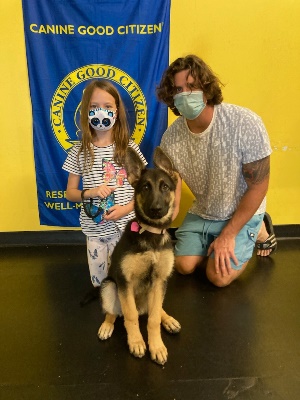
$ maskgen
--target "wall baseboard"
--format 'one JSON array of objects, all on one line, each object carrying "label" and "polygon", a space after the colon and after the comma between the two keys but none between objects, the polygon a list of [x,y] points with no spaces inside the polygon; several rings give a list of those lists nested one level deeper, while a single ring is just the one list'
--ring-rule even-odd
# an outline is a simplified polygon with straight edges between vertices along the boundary
[{"label": "wall baseboard", "polygon": [[[80,230],[60,230],[58,231],[32,231],[10,232],[0,232],[0,247],[24,246],[59,245],[84,245],[86,241],[85,236]],[[300,238],[300,224],[293,225],[275,225],[274,228],[277,239]],[[176,228],[170,228],[169,231],[173,239],[175,239],[175,234]]]},{"label": "wall baseboard", "polygon": [[274,225],[274,229],[276,237],[279,239],[298,238],[300,239],[300,224],[292,224],[288,225]]},{"label": "wall baseboard", "polygon": [[84,234],[79,230],[74,231],[70,230],[60,230],[56,231],[32,231],[10,232],[0,232],[0,247],[22,246],[26,247],[30,246],[53,245],[78,245],[86,243],[86,239]]}]

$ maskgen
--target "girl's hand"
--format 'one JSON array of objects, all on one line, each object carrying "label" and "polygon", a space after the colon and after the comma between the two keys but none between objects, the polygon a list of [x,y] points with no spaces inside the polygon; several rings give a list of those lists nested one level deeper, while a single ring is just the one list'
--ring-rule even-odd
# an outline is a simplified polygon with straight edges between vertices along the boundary
[{"label": "girl's hand", "polygon": [[96,197],[105,198],[111,194],[116,188],[117,187],[110,187],[104,184],[92,189],[90,189],[88,193],[90,197],[94,198]]},{"label": "girl's hand", "polygon": [[132,210],[128,211],[128,206],[123,206],[116,204],[109,209],[104,217],[104,220],[109,221],[114,221],[118,220],[128,214],[128,213]]}]

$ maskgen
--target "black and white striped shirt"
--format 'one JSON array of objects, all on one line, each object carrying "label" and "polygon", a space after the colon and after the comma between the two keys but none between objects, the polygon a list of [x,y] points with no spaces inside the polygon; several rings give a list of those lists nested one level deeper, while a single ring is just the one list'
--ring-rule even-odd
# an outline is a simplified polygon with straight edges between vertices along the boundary
[{"label": "black and white striped shirt", "polygon": [[[80,144],[75,144],[70,151],[62,167],[65,171],[82,177],[83,189],[91,189],[99,186],[103,184],[116,187],[114,192],[115,204],[122,205],[128,204],[132,200],[134,193],[134,188],[128,183],[126,171],[121,167],[116,164],[113,160],[115,145],[113,144],[106,147],[98,147],[93,145],[95,159],[92,169],[83,173],[84,159],[84,154],[81,152],[78,160],[77,156],[80,148]],[[123,231],[127,222],[135,216],[133,211],[116,221],[104,221],[99,225],[86,215],[83,207],[81,207],[80,218],[80,222],[83,233],[88,236],[95,237],[110,237],[116,234],[118,230]],[[139,146],[134,142],[130,140],[129,145],[136,150],[144,164],[147,165],[147,162],[140,150]],[[99,198],[94,198],[93,202],[97,207],[99,204]]]}]

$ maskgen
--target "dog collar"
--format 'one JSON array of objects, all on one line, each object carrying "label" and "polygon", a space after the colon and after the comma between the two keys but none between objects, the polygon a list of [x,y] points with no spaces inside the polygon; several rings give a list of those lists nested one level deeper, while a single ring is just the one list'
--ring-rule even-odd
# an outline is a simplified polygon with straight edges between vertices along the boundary
[{"label": "dog collar", "polygon": [[131,224],[131,231],[137,232],[140,234],[141,234],[145,231],[147,231],[156,234],[164,234],[166,231],[166,229],[161,229],[150,226],[142,223],[138,223],[137,221],[133,221]]}]

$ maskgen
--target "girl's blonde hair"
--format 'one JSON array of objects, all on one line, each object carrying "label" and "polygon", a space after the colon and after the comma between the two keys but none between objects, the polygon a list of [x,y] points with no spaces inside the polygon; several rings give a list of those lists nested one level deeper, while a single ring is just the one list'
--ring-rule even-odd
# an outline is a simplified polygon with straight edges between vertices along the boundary
[{"label": "girl's blonde hair", "polygon": [[88,115],[90,108],[90,101],[93,93],[96,88],[102,89],[111,95],[115,101],[117,109],[117,117],[112,132],[113,136],[112,138],[115,144],[114,160],[118,165],[123,166],[124,164],[125,154],[129,141],[129,127],[124,104],[118,91],[113,84],[106,80],[92,80],[86,87],[82,96],[80,118],[80,123],[82,134],[81,147],[79,151],[78,157],[82,151],[84,155],[84,170],[88,170],[92,168],[94,161],[94,153],[92,143],[93,138],[96,136],[95,130],[89,125]]}]

